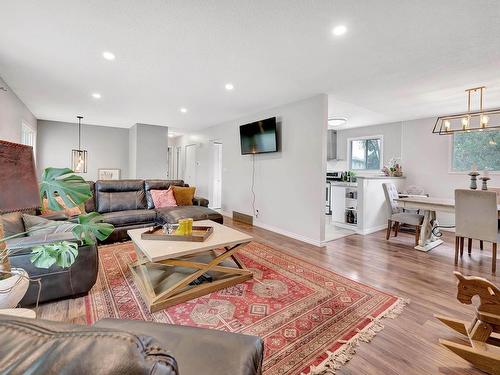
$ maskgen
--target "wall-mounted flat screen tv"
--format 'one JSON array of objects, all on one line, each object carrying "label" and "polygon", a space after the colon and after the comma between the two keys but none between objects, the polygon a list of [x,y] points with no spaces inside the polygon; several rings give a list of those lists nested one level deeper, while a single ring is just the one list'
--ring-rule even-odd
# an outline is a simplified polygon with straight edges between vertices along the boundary
[{"label": "wall-mounted flat screen tv", "polygon": [[241,151],[242,155],[276,152],[278,151],[278,142],[276,126],[276,117],[272,117],[267,119],[247,124],[240,126],[240,131]]}]

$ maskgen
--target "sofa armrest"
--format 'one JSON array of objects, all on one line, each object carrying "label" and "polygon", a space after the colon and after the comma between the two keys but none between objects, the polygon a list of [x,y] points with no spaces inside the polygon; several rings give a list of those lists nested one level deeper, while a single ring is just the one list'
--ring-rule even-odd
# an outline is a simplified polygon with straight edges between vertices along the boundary
[{"label": "sofa armrest", "polygon": [[69,218],[65,213],[61,212],[54,212],[56,213],[43,214],[39,216],[49,220],[60,221],[65,221],[69,219]]},{"label": "sofa armrest", "polygon": [[201,197],[194,197],[193,200],[193,205],[197,206],[201,206],[208,207],[209,203],[209,200]]},{"label": "sofa armrest", "polygon": [[22,250],[29,250],[31,253],[31,248],[35,246],[57,242],[64,241],[79,242],[74,236],[72,232],[62,232],[58,233],[48,234],[20,237],[5,241],[9,250],[14,250],[15,255],[25,253],[28,251],[19,251]]}]

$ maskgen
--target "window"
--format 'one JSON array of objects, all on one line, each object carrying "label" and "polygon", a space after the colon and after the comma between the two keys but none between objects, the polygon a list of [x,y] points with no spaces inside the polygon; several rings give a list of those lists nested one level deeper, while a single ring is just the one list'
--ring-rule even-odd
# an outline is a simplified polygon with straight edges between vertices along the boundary
[{"label": "window", "polygon": [[36,160],[36,131],[28,124],[23,121],[22,123],[21,134],[21,142],[22,144],[27,145],[33,147],[33,152],[35,160]]},{"label": "window", "polygon": [[451,171],[458,172],[470,171],[474,164],[478,170],[500,171],[500,131],[483,131],[485,132],[455,133],[452,140]]},{"label": "window", "polygon": [[352,170],[380,170],[382,167],[381,160],[382,162],[382,137],[375,137],[367,137],[352,139],[348,139],[349,159],[349,168]]}]

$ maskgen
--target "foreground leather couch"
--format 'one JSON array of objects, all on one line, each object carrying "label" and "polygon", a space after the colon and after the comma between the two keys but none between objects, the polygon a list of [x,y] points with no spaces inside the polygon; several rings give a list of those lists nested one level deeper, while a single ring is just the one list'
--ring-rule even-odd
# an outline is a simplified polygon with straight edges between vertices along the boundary
[{"label": "foreground leather couch", "polygon": [[[38,283],[30,282],[27,292],[20,302],[21,306],[30,306],[36,304],[40,288],[40,302],[44,302],[67,297],[77,297],[85,294],[92,288],[96,281],[98,272],[98,264],[97,245],[84,245],[77,241],[71,232],[59,233],[25,236],[7,240],[7,246],[10,250],[9,260],[12,267],[25,269],[32,279],[41,279],[41,290]],[[47,269],[35,267],[30,261],[32,248],[38,245],[57,242],[60,241],[78,242],[78,255],[74,264],[68,268],[63,268],[53,265]],[[25,231],[21,212],[14,212],[0,216],[4,227],[8,227],[10,233],[21,233]]]},{"label": "foreground leather couch", "polygon": [[102,375],[107,374],[202,375],[258,375],[262,374],[263,342],[259,337],[198,328],[149,322],[108,319],[102,320],[91,326],[85,326],[31,319],[18,318],[0,314],[0,336],[2,340],[0,347],[0,373],[19,374],[93,374]]},{"label": "foreground leather couch", "polygon": [[208,207],[209,201],[203,198],[195,197],[192,206],[182,206],[162,208],[156,208],[149,190],[166,190],[171,186],[187,186],[183,180],[168,180],[152,179],[150,180],[100,180],[94,183],[89,182],[93,196],[86,204],[85,208],[87,212],[96,211],[103,215],[104,221],[114,225],[115,229],[111,236],[104,242],[109,243],[128,240],[127,230],[152,226],[153,224],[177,223],[179,219],[188,218],[195,220],[212,220],[222,224],[223,220],[222,215]]}]

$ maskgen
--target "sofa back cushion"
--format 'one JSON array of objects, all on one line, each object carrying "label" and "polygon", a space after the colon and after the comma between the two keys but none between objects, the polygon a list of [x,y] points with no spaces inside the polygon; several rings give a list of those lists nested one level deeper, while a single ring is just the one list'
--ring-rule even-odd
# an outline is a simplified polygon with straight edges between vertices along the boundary
[{"label": "sofa back cushion", "polygon": [[87,182],[89,185],[92,196],[92,197],[85,202],[85,212],[89,213],[92,212],[96,211],[95,198],[95,183],[92,181],[87,181]]},{"label": "sofa back cushion", "polygon": [[154,202],[150,192],[152,190],[168,190],[172,186],[185,186],[184,181],[182,180],[171,180],[153,179],[145,180],[144,186],[145,186],[147,205],[147,209],[151,209],[155,208]]},{"label": "sofa back cushion", "polygon": [[116,329],[109,329],[30,319],[17,318],[4,315],[0,315],[0,334],[2,338],[2,344],[0,348],[0,368],[12,374],[94,374],[102,375],[106,374],[123,374],[174,375],[178,374],[177,364],[173,356],[161,346],[159,342],[149,336],[132,334]]},{"label": "sofa back cushion", "polygon": [[102,213],[130,210],[144,209],[147,207],[143,180],[100,180],[95,183],[95,199],[97,212]]}]

